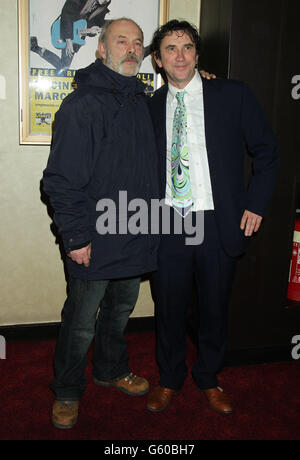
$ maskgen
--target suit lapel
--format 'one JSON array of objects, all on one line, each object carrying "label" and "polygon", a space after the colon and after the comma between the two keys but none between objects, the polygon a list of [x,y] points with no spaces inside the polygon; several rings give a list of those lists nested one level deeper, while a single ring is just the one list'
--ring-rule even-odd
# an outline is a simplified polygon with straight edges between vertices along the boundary
[{"label": "suit lapel", "polygon": [[162,192],[164,195],[166,183],[166,161],[167,145],[166,122],[166,104],[167,100],[168,86],[164,85],[155,95],[152,100],[150,104],[150,109],[152,113],[152,117],[156,138],[158,150],[159,158],[159,164]]},{"label": "suit lapel", "polygon": [[[155,95],[153,99],[153,115],[154,113],[153,119],[155,130],[159,139],[159,141],[165,143],[166,141],[166,105],[168,88],[166,84],[160,91],[160,92]],[[161,154],[163,153],[163,149],[159,148]]]},{"label": "suit lapel", "polygon": [[215,175],[217,170],[217,157],[218,147],[220,144],[222,136],[220,130],[222,125],[219,120],[221,112],[220,108],[219,95],[219,91],[213,83],[202,78],[203,86],[204,114],[206,143],[209,166],[212,179]]}]

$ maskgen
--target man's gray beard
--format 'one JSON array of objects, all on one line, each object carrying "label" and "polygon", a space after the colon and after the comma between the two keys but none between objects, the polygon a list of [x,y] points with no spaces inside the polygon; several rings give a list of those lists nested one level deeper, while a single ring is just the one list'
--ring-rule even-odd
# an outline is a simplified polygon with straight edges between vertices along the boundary
[{"label": "man's gray beard", "polygon": [[106,48],[107,57],[106,66],[118,73],[124,76],[129,77],[136,76],[139,71],[143,61],[143,57],[139,62],[137,62],[136,68],[134,72],[129,74],[123,71],[122,67],[124,62],[123,63],[122,61],[116,69],[113,63],[111,54],[109,50],[107,49]]},{"label": "man's gray beard", "polygon": [[134,72],[130,74],[127,73],[122,70],[122,65],[124,64],[120,64],[119,66],[118,73],[119,73],[124,76],[130,77],[135,76],[137,75],[140,69],[142,62],[138,62],[140,63],[137,63],[136,68]]}]

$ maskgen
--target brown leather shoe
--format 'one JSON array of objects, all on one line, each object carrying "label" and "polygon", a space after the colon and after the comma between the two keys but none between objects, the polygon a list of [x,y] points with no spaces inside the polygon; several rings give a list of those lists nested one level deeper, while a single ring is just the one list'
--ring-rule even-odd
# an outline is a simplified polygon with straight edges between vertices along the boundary
[{"label": "brown leather shoe", "polygon": [[52,419],[53,424],[56,428],[65,429],[71,429],[76,424],[78,416],[79,405],[79,401],[55,401],[53,406]]},{"label": "brown leather shoe", "polygon": [[227,415],[232,413],[233,411],[229,398],[224,392],[222,388],[218,387],[214,388],[205,390],[201,390],[201,391],[206,397],[212,409],[221,414],[223,414]]},{"label": "brown leather shoe", "polygon": [[153,412],[158,412],[162,411],[166,409],[170,406],[173,396],[174,396],[180,392],[175,390],[163,387],[157,386],[149,395],[147,405],[147,409]]},{"label": "brown leather shoe", "polygon": [[94,378],[94,382],[99,386],[108,387],[112,386],[119,389],[123,392],[131,396],[140,396],[148,393],[149,389],[149,384],[147,380],[131,373],[129,375],[120,379],[111,381],[101,381]]}]

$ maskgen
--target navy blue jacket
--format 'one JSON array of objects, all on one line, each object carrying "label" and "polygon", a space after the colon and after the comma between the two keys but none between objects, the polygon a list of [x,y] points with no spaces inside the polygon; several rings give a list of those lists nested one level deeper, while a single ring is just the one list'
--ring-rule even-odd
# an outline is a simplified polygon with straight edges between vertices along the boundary
[{"label": "navy blue jacket", "polygon": [[[216,217],[220,236],[225,251],[231,256],[236,257],[245,252],[247,244],[247,240],[240,228],[241,217],[246,209],[263,217],[272,196],[279,164],[279,154],[275,138],[262,109],[246,83],[222,79],[207,80],[203,79],[205,129],[208,159]],[[166,105],[168,89],[168,84],[158,90],[149,102],[150,111],[154,126],[159,154],[160,184],[160,195],[162,199],[165,195],[166,181]],[[253,158],[253,175],[247,190],[244,184],[244,163],[246,147]]]},{"label": "navy blue jacket", "polygon": [[[158,197],[157,154],[152,124],[144,92],[145,86],[135,77],[125,77],[111,70],[97,60],[94,64],[76,73],[78,89],[68,96],[64,101],[56,115],[52,146],[47,167],[44,172],[43,185],[55,212],[54,218],[62,237],[66,252],[92,243],[92,257],[89,269],[79,265],[67,258],[67,264],[70,275],[82,279],[113,279],[135,276],[155,270],[158,237],[145,234],[118,234],[119,214],[119,191],[126,192],[128,202],[138,197],[149,204],[151,199]],[[96,210],[98,200],[109,199],[116,205],[117,227],[117,234],[99,235],[96,226],[97,220],[102,213]],[[138,208],[128,213],[128,219],[137,212]],[[126,218],[126,211],[123,210],[121,220]]]}]

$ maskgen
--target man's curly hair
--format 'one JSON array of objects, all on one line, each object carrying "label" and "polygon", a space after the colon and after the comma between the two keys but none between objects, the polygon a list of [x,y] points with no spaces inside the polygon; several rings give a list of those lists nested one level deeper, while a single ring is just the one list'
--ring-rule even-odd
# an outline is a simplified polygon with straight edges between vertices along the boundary
[{"label": "man's curly hair", "polygon": [[[175,31],[181,31],[187,34],[195,45],[197,55],[200,56],[201,46],[201,40],[197,28],[189,22],[182,20],[182,21],[174,19],[170,21],[158,28],[154,34],[150,48],[152,56],[161,59],[161,55],[160,51],[161,43],[165,36]],[[155,69],[157,73],[161,73],[161,69],[155,64]]]}]

